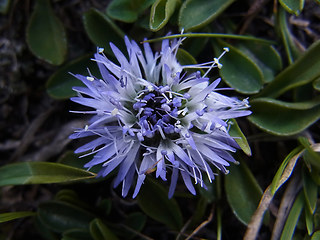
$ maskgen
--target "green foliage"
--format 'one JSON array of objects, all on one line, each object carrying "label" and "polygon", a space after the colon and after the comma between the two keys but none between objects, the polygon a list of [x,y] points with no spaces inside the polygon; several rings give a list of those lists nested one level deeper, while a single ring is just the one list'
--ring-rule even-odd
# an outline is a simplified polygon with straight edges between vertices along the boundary
[{"label": "green foliage", "polygon": [[290,13],[294,13],[295,15],[299,15],[303,9],[305,1],[306,0],[281,0],[279,1],[283,8]]},{"label": "green foliage", "polygon": [[290,30],[288,25],[286,12],[281,8],[278,13],[277,16],[277,21],[278,31],[282,40],[287,54],[288,60],[290,64],[294,62],[301,54],[301,50],[298,47],[294,41],[293,36]]},{"label": "green foliage", "polygon": [[283,230],[281,236],[280,240],[283,240],[292,239],[298,220],[304,205],[304,201],[303,196],[304,195],[300,194],[299,195],[295,201],[291,209],[288,217]]},{"label": "green foliage", "polygon": [[252,101],[251,100],[251,105],[253,114],[247,118],[257,126],[265,131],[276,135],[280,135],[284,136],[296,134],[301,132],[315,122],[320,116],[320,104],[319,100],[312,101],[308,102],[290,103],[277,100],[270,98],[258,98]]},{"label": "green foliage", "polygon": [[46,85],[49,96],[56,99],[66,99],[71,97],[75,95],[75,93],[71,88],[75,86],[79,86],[84,85],[70,73],[88,75],[88,69],[90,69],[90,72],[94,74],[98,73],[96,64],[91,60],[92,56],[90,55],[81,56],[79,58],[69,62],[56,71],[48,80]]},{"label": "green foliage", "polygon": [[179,230],[182,226],[183,220],[181,211],[175,199],[168,199],[168,195],[167,190],[153,180],[147,178],[145,183],[138,196],[138,204],[145,214],[154,219],[166,225],[170,228],[175,230]]},{"label": "green foliage", "polygon": [[176,5],[180,1],[176,0],[156,0],[151,9],[149,26],[152,31],[157,31],[159,30],[166,25],[175,10]]},{"label": "green foliage", "polygon": [[228,6],[234,2],[234,0],[218,0],[214,1],[208,0],[186,0],[183,4],[180,9],[179,18],[179,25],[180,29],[184,29],[187,31],[191,31],[202,27],[208,24],[220,15]]},{"label": "green foliage", "polygon": [[37,0],[36,5],[29,22],[27,29],[27,42],[31,51],[38,57],[50,63],[55,65],[59,65],[64,62],[66,56],[67,50],[67,43],[65,30],[63,25],[59,19],[55,15],[50,5],[50,0]]},{"label": "green foliage", "polygon": [[114,0],[108,5],[107,10],[107,12],[108,16],[116,20],[122,21],[124,22],[131,23],[137,20],[139,15],[155,2],[155,0]]},{"label": "green foliage", "polygon": [[220,74],[223,79],[229,86],[242,93],[251,94],[258,93],[263,85],[263,74],[261,70],[256,63],[245,54],[238,49],[231,45],[222,41],[214,42],[214,49],[218,56],[221,53],[224,47],[228,47],[230,51],[223,57],[220,61],[223,66],[220,70]]},{"label": "green foliage", "polygon": [[[21,1],[0,0],[0,16],[10,20],[0,28],[1,33],[7,36],[0,39],[1,67],[5,65],[12,48],[18,52],[9,62],[19,70],[7,79],[6,70],[0,73],[4,76],[4,81],[0,83],[0,128],[3,132],[2,117],[8,120],[8,132],[13,132],[14,140],[1,137],[0,150],[5,149],[0,168],[0,203],[3,211],[0,215],[0,221],[4,227],[0,229],[0,240],[9,230],[11,235],[17,228],[14,221],[32,223],[40,239],[57,240],[152,239],[163,238],[240,239],[243,227],[247,227],[247,232],[255,228],[257,232],[245,240],[259,239],[260,222],[268,223],[261,236],[269,236],[278,227],[271,224],[280,216],[274,214],[276,208],[285,207],[289,214],[283,221],[283,227],[278,234],[283,239],[320,239],[320,211],[319,204],[320,168],[319,122],[320,114],[320,42],[318,38],[317,22],[309,16],[317,17],[315,12],[310,13],[310,8],[319,8],[319,1],[289,0],[279,0],[279,4],[273,6],[273,1],[265,1],[265,6],[250,5],[245,2],[229,0],[112,0],[105,4],[98,1],[77,1],[73,3],[47,0]],[[51,137],[57,126],[70,120],[71,116],[66,114],[66,109],[76,110],[67,99],[75,95],[71,87],[84,85],[71,74],[93,75],[101,79],[95,62],[91,60],[97,47],[101,47],[108,58],[114,61],[110,41],[129,56],[125,50],[124,35],[139,43],[148,37],[151,47],[158,52],[162,39],[186,38],[177,52],[177,59],[182,66],[211,61],[222,53],[225,47],[230,49],[219,61],[223,67],[209,72],[210,82],[221,76],[221,91],[233,89],[228,95],[248,100],[252,115],[237,122],[232,118],[228,122],[229,132],[241,149],[235,156],[241,165],[231,163],[227,170],[231,172],[223,178],[219,175],[211,182],[203,176],[207,190],[197,186],[197,196],[192,196],[178,183],[174,198],[168,200],[168,189],[166,183],[160,184],[151,172],[145,181],[136,199],[121,198],[118,190],[111,189],[112,183],[109,177],[96,179],[100,166],[85,171],[82,166],[91,160],[92,156],[80,158],[70,150],[74,146],[67,146],[49,158],[51,162],[21,161],[12,164],[5,148],[14,142],[27,148],[21,152],[27,155],[38,146],[42,135]],[[37,101],[43,90],[56,102],[55,111],[62,111],[47,120],[44,126],[38,127],[39,136],[29,136],[40,107],[31,104]],[[9,108],[3,93],[12,94],[14,81],[26,84],[26,95],[10,95],[8,102],[21,102],[21,106]],[[22,27],[26,31],[16,35],[20,38],[25,35],[27,47],[22,47],[21,41],[17,41],[14,30]],[[299,179],[295,195],[287,192],[290,181]],[[16,118],[24,123],[20,126],[11,126],[11,118]],[[292,205],[286,202],[287,195],[291,195]],[[43,85],[37,80],[49,76]],[[26,20],[24,24],[14,22],[20,18]],[[47,104],[48,100],[41,99],[38,104]],[[18,138],[25,131],[23,139]],[[167,175],[169,182],[171,170]],[[199,69],[187,69],[195,72]],[[236,223],[242,226],[240,231]],[[7,47],[8,39],[11,45]],[[42,184],[38,186],[23,186]]]},{"label": "green foliage", "polygon": [[239,145],[243,152],[249,156],[253,155],[252,154],[249,144],[245,136],[242,132],[240,128],[235,119],[231,119],[230,121],[230,125],[229,134],[233,137],[234,137],[236,141]]},{"label": "green foliage", "polygon": [[33,216],[36,214],[33,212],[21,211],[23,212],[18,212],[2,213],[0,215],[0,223],[1,223],[17,219],[26,217]]},{"label": "green foliage", "polygon": [[100,219],[94,219],[90,224],[90,231],[92,235],[94,240],[100,240],[107,239],[114,240],[118,240],[119,238],[104,224],[103,223]]},{"label": "green foliage", "polygon": [[319,57],[320,51],[320,41],[317,41],[300,57],[292,64],[276,76],[274,80],[261,91],[259,97],[273,97],[273,98],[277,97],[291,89],[298,87],[313,81],[317,79],[320,75],[320,71],[319,67],[320,61]]},{"label": "green foliage", "polygon": [[225,176],[225,189],[228,201],[234,213],[239,220],[243,223],[247,225],[249,222],[254,212],[258,205],[260,199],[262,195],[262,191],[260,187],[255,178],[248,167],[247,167],[243,161],[239,166],[231,166],[229,169],[230,173]]},{"label": "green foliage", "polygon": [[110,42],[116,43],[117,47],[123,48],[123,38],[125,34],[122,31],[111,19],[104,14],[95,9],[91,9],[83,15],[83,23],[87,34],[90,39],[96,46],[103,47],[107,54],[112,54],[112,51],[109,45]]},{"label": "green foliage", "polygon": [[95,216],[91,213],[75,206],[65,202],[55,201],[48,201],[39,205],[38,214],[40,221],[50,229],[55,232],[61,233],[71,229],[79,229],[88,230],[89,223],[93,220]]},{"label": "green foliage", "polygon": [[258,42],[243,42],[239,44],[237,44],[237,48],[244,54],[253,62],[256,64],[262,73],[263,77],[262,81],[264,82],[262,83],[268,83],[272,81],[277,73],[281,71],[282,67],[282,61],[280,56],[278,52],[272,45],[260,43]]},{"label": "green foliage", "polygon": [[19,162],[21,163],[9,164],[4,166],[0,168],[0,186],[31,184],[58,183],[83,180],[93,178],[95,177],[95,174],[85,170],[64,165],[58,163],[40,162]]}]

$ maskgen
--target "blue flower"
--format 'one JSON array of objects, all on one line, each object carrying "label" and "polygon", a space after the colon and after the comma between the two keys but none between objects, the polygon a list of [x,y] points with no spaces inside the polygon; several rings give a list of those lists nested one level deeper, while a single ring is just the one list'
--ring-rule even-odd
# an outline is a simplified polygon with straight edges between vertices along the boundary
[{"label": "blue flower", "polygon": [[[215,174],[211,168],[213,166],[227,174],[226,166],[235,161],[229,152],[235,152],[239,147],[235,141],[228,133],[228,119],[249,115],[247,99],[242,101],[222,95],[218,91],[219,78],[211,83],[206,76],[213,67],[221,67],[219,60],[228,49],[219,57],[208,63],[184,66],[180,65],[176,58],[177,51],[183,39],[171,41],[165,39],[162,43],[161,52],[153,53],[148,43],[143,43],[144,51],[140,49],[136,42],[129,40],[126,36],[125,41],[128,53],[128,59],[113,43],[109,44],[118,62],[114,63],[103,54],[103,49],[98,49],[94,59],[98,65],[102,78],[101,80],[90,74],[86,76],[76,74],[75,77],[82,81],[87,87],[73,87],[79,96],[71,98],[72,101],[91,108],[89,111],[81,111],[81,113],[93,115],[88,125],[72,134],[71,139],[89,137],[90,141],[86,144],[78,148],[75,152],[95,156],[84,167],[89,169],[97,164],[101,166],[98,176],[104,177],[117,168],[118,172],[113,184],[115,188],[122,182],[122,196],[126,196],[131,186],[135,183],[133,198],[137,195],[147,175],[155,170],[155,176],[167,181],[167,174],[171,173],[171,180],[168,196],[172,198],[180,174],[185,185],[192,194],[196,194],[193,182],[205,188],[203,177],[209,178],[210,183],[214,178]],[[207,69],[206,73],[201,76],[200,72],[187,73],[189,68]]]}]

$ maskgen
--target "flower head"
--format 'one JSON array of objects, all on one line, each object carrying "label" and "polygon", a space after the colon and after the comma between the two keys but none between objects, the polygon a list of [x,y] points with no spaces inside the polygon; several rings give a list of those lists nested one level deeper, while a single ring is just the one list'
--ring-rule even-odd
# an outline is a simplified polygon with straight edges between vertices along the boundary
[{"label": "flower head", "polygon": [[[99,47],[94,59],[97,63],[102,77],[74,75],[87,86],[73,88],[79,95],[71,100],[89,107],[93,110],[81,112],[93,115],[89,124],[85,128],[76,131],[70,138],[94,137],[91,141],[77,149],[76,153],[89,152],[85,155],[95,154],[93,159],[84,166],[89,169],[96,165],[101,165],[101,169],[97,176],[105,176],[118,167],[118,172],[114,182],[114,188],[122,182],[122,195],[126,196],[132,184],[136,181],[133,197],[137,195],[145,179],[146,175],[154,171],[156,176],[166,181],[168,172],[172,174],[169,191],[169,198],[173,195],[177,183],[179,172],[187,188],[192,194],[196,193],[193,182],[205,187],[203,179],[207,177],[211,183],[215,175],[211,167],[213,166],[226,173],[226,166],[235,161],[229,152],[235,152],[238,146],[234,139],[228,133],[227,119],[249,115],[251,111],[245,110],[249,107],[246,100],[242,101],[222,95],[218,91],[219,78],[212,82],[206,76],[213,67],[221,67],[219,60],[221,56],[205,64],[181,66],[175,57],[182,40],[173,40],[170,45],[169,40],[162,41],[161,53],[153,53],[148,43],[143,43],[144,53],[135,41],[130,41],[126,36],[125,41],[128,53],[128,59],[114,44],[110,44],[118,63],[111,62]],[[188,74],[187,68],[197,68],[208,69],[202,77],[200,72]]]}]

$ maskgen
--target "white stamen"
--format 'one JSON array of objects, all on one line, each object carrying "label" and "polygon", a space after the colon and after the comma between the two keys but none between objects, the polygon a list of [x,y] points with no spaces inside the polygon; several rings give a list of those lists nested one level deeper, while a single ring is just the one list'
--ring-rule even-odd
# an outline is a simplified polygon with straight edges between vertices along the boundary
[{"label": "white stamen", "polygon": [[164,133],[162,129],[158,124],[157,127],[160,133],[161,137],[165,140],[166,138]]},{"label": "white stamen", "polygon": [[120,111],[116,108],[115,108],[111,111],[111,115],[114,116],[118,114],[119,112]]},{"label": "white stamen", "polygon": [[93,77],[87,76],[86,79],[90,81],[94,81],[94,78]]}]

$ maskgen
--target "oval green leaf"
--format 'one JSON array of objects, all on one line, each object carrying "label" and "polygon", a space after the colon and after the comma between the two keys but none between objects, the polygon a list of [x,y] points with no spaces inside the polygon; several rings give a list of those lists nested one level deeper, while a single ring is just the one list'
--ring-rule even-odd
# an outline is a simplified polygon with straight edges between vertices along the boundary
[{"label": "oval green leaf", "polygon": [[169,20],[175,9],[178,2],[178,0],[156,0],[156,1],[152,6],[150,16],[149,26],[152,31],[157,31],[164,27]]},{"label": "oval green leaf", "polygon": [[296,87],[306,84],[320,77],[320,57],[319,59],[320,51],[320,40],[315,43],[298,59],[292,64],[279,74],[276,77],[271,83],[264,88],[259,95],[261,97],[271,97],[275,98],[279,96],[285,92]]},{"label": "oval green leaf", "polygon": [[257,93],[262,88],[263,82],[263,75],[259,67],[251,59],[236,48],[225,42],[221,41],[215,41],[213,46],[216,54],[218,55],[222,53],[223,48],[228,47],[229,51],[220,59],[220,63],[223,65],[219,72],[223,80],[230,86],[240,93],[251,94]]},{"label": "oval green leaf", "polygon": [[319,119],[320,115],[320,104],[319,100],[310,102],[290,103],[277,100],[269,98],[260,98],[250,101],[251,109],[253,114],[247,118],[254,124],[263,130],[267,132],[272,134],[285,136],[289,135],[293,135],[298,133],[302,131]]},{"label": "oval green leaf", "polygon": [[83,21],[86,32],[90,39],[95,45],[99,47],[103,47],[106,53],[113,55],[113,53],[109,44],[111,42],[112,42],[123,51],[125,49],[124,45],[124,41],[123,39],[125,34],[122,31],[115,23],[104,14],[95,9],[91,9],[83,15]]},{"label": "oval green leaf", "polygon": [[66,55],[67,49],[67,43],[65,30],[60,20],[55,16],[50,4],[50,0],[37,0],[35,8],[31,16],[29,23],[27,27],[27,42],[31,51],[38,57],[52,64],[56,65],[60,65],[64,60]]},{"label": "oval green leaf", "polygon": [[179,15],[179,25],[180,29],[185,29],[186,31],[190,31],[201,27],[209,23],[219,16],[228,6],[234,2],[234,0],[213,0],[215,1],[209,0],[186,0],[181,7]]},{"label": "oval green leaf", "polygon": [[0,223],[6,222],[17,219],[26,217],[33,216],[37,213],[34,212],[26,211],[22,211],[20,212],[1,213],[0,216]]},{"label": "oval green leaf", "polygon": [[240,50],[252,60],[260,69],[263,75],[263,82],[267,83],[272,81],[277,73],[279,73],[282,68],[282,62],[281,57],[275,48],[271,45],[263,43],[255,42],[250,41],[252,42],[241,42],[243,43],[237,45],[239,49]]},{"label": "oval green leaf", "polygon": [[298,225],[298,220],[300,216],[302,210],[304,206],[304,202],[303,195],[304,194],[300,193],[294,203],[291,209],[284,227],[282,232],[280,240],[285,240],[292,239],[297,223]]},{"label": "oval green leaf", "polygon": [[107,12],[108,16],[114,19],[125,22],[130,23],[131,23],[135,22],[138,18],[139,14],[141,13],[153,4],[155,0],[114,0],[108,5],[107,10]]},{"label": "oval green leaf", "polygon": [[49,201],[40,204],[38,210],[38,215],[41,222],[42,223],[53,231],[61,233],[73,229],[78,229],[89,230],[89,226],[90,222],[94,219],[94,215],[80,208],[70,204],[58,201]]},{"label": "oval green leaf", "polygon": [[225,189],[227,198],[230,205],[235,215],[240,221],[246,225],[249,223],[251,218],[255,211],[258,206],[260,199],[262,195],[262,191],[259,185],[251,172],[243,161],[239,166],[235,165],[232,165],[227,169],[231,172],[225,176]]},{"label": "oval green leaf", "polygon": [[90,224],[90,232],[94,240],[106,240],[104,239],[113,240],[118,240],[118,238],[100,219],[96,218],[97,219],[92,220]]},{"label": "oval green leaf", "polygon": [[67,99],[71,97],[76,95],[76,92],[72,90],[72,87],[77,86],[83,86],[84,84],[78,79],[74,77],[71,73],[77,74],[88,75],[88,68],[94,76],[98,77],[100,76],[97,65],[94,61],[91,60],[93,54],[87,54],[89,55],[82,56],[68,63],[55,72],[48,80],[46,84],[47,92],[49,96],[55,99]]},{"label": "oval green leaf", "polygon": [[172,198],[168,200],[167,191],[163,187],[163,186],[148,178],[147,178],[144,185],[142,187],[138,196],[138,204],[145,214],[159,222],[160,222],[166,225],[170,228],[176,230],[180,230],[182,226],[183,222],[182,215],[181,211],[176,201]]},{"label": "oval green leaf", "polygon": [[21,162],[19,163],[9,164],[4,166],[0,168],[0,186],[14,185],[33,184],[38,184],[59,183],[64,182],[77,181],[96,177],[95,174],[84,170],[72,167],[57,163],[43,162]]},{"label": "oval green leaf", "polygon": [[303,9],[305,0],[279,0],[279,1],[283,8],[287,11],[292,14],[299,15]]},{"label": "oval green leaf", "polygon": [[235,140],[246,155],[251,156],[251,149],[244,134],[242,132],[240,128],[235,119],[230,119],[231,124],[230,125],[229,133]]}]

